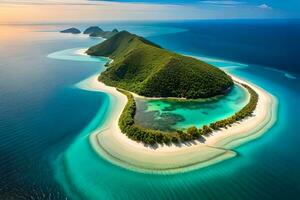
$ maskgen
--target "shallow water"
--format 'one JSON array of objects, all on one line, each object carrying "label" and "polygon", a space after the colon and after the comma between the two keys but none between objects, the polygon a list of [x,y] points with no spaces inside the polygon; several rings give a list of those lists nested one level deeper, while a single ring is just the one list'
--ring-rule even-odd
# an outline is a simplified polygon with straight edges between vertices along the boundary
[{"label": "shallow water", "polygon": [[229,93],[224,96],[217,98],[212,99],[208,99],[204,101],[199,100],[197,101],[188,101],[169,100],[165,99],[161,100],[147,100],[140,98],[137,99],[137,112],[135,118],[136,123],[144,127],[162,130],[186,129],[192,126],[195,126],[199,128],[203,126],[219,120],[224,119],[232,115],[238,111],[248,103],[248,95],[246,90],[239,85],[235,85]]},{"label": "shallow water", "polygon": [[[93,130],[101,128],[113,102],[106,94],[81,90],[73,86],[78,82],[104,69],[102,62],[83,62],[53,59],[46,57],[51,53],[64,50],[91,46],[99,41],[80,36],[58,34],[52,31],[63,27],[43,26],[1,28],[12,31],[0,38],[0,95],[0,195],[1,199],[65,199],[69,197],[73,199],[215,199],[298,199],[300,187],[300,162],[298,158],[299,153],[300,133],[299,122],[300,80],[299,75],[289,71],[279,72],[260,66],[230,62],[213,58],[207,58],[219,66],[227,68],[231,73],[248,80],[262,87],[277,97],[279,101],[278,122],[263,137],[235,149],[239,156],[218,164],[191,172],[173,175],[155,175],[138,173],[115,166],[96,155],[89,145],[87,135]],[[187,44],[181,46],[178,37],[184,37],[184,32],[151,37],[155,42],[163,41],[165,47],[182,51],[187,54],[196,53],[188,51]],[[143,34],[143,26],[129,24]],[[179,23],[175,26],[187,28],[192,24],[184,25]],[[291,74],[295,79],[288,78],[285,73]],[[152,25],[146,25],[150,31]],[[53,32],[42,32],[49,29]],[[196,47],[201,50],[201,45]]]}]

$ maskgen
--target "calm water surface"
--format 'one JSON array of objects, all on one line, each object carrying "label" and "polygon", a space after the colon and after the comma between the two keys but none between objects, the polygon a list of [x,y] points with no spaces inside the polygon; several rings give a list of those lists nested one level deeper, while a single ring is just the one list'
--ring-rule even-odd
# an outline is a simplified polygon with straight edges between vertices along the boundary
[{"label": "calm water surface", "polygon": [[217,98],[213,98],[205,100],[196,100],[192,101],[186,100],[182,101],[165,99],[161,100],[149,100],[142,98],[136,98],[137,106],[137,111],[135,117],[136,123],[142,126],[147,128],[151,128],[168,131],[179,129],[186,129],[192,126],[195,126],[199,128],[203,126],[219,120],[224,119],[232,115],[244,107],[249,101],[247,91],[239,85],[235,85],[229,93],[224,96]]}]

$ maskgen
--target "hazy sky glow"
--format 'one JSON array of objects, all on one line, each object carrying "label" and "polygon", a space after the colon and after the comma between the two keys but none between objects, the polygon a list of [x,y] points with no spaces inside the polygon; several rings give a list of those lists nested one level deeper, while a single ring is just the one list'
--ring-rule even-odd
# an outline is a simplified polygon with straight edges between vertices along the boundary
[{"label": "hazy sky glow", "polygon": [[225,0],[208,0],[198,1],[192,0],[188,1],[180,0],[175,1],[167,0],[154,0],[150,1],[144,0],[139,1],[135,0],[128,1],[122,0],[117,1],[77,0],[23,0],[0,0],[0,23],[20,23],[43,22],[65,22],[80,21],[123,20],[165,20],[188,19],[221,19],[244,18],[300,18],[300,0],[291,0],[287,1],[275,0],[250,0],[239,1]]}]

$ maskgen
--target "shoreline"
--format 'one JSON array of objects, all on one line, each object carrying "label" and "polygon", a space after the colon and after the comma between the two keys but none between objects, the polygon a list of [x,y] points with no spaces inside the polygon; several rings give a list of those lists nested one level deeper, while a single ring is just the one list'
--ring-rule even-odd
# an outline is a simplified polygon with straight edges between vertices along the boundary
[{"label": "shoreline", "polygon": [[91,134],[89,138],[91,146],[99,156],[116,165],[135,171],[146,173],[161,173],[168,174],[184,172],[208,166],[236,156],[236,152],[232,151],[231,148],[241,145],[260,136],[274,124],[276,120],[277,101],[275,97],[253,84],[240,79],[230,74],[235,81],[249,85],[259,94],[259,100],[253,116],[233,125],[227,129],[222,129],[213,133],[212,135],[203,137],[207,140],[203,143],[199,141],[194,141],[177,145],[160,145],[156,148],[146,146],[142,143],[139,143],[130,139],[119,130],[118,121],[120,116],[127,102],[127,97],[116,90],[116,88],[108,86],[98,81],[98,75],[95,75],[80,83],[77,86],[83,89],[108,93],[113,107],[106,120],[102,130]]},{"label": "shoreline", "polygon": [[88,48],[81,48],[83,49],[79,49],[75,51],[75,54],[78,55],[82,56],[86,56],[88,55],[84,52],[86,52]]}]

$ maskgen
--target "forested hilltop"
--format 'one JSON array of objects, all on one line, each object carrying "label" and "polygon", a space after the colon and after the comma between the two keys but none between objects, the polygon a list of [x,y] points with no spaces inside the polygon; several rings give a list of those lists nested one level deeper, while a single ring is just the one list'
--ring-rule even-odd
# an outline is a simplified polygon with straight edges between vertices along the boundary
[{"label": "forested hilltop", "polygon": [[210,97],[222,94],[228,90],[233,84],[231,77],[221,70],[209,64],[191,57],[181,55],[167,50],[143,38],[123,30],[112,37],[101,43],[88,49],[87,54],[95,56],[103,56],[108,57],[114,60],[100,76],[98,79],[108,85],[131,91],[144,96],[151,97],[170,97],[199,98]]}]

